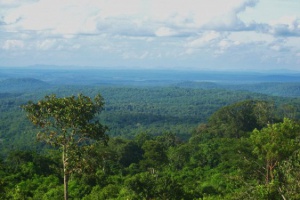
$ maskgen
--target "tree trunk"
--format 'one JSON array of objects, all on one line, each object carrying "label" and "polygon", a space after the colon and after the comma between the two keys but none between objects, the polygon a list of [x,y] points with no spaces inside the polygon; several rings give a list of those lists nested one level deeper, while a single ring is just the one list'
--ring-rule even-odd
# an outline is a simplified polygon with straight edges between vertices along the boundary
[{"label": "tree trunk", "polygon": [[67,173],[64,173],[64,200],[68,200],[68,181],[69,177]]},{"label": "tree trunk", "polygon": [[67,167],[67,162],[66,147],[67,146],[63,145],[62,160],[63,164],[64,182],[64,200],[68,200],[68,187],[69,175]]},{"label": "tree trunk", "polygon": [[267,159],[266,166],[266,175],[265,177],[266,185],[270,184],[269,183],[269,162]]}]

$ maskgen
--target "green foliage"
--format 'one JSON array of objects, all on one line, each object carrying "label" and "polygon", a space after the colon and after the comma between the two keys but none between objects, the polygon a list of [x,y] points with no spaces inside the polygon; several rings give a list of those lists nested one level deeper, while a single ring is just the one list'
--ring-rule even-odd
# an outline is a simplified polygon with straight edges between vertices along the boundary
[{"label": "green foliage", "polygon": [[88,152],[92,144],[100,140],[104,141],[105,144],[108,138],[105,134],[107,127],[103,126],[99,121],[93,121],[96,114],[102,111],[104,103],[102,98],[99,94],[94,98],[94,102],[91,98],[79,94],[77,98],[74,96],[61,98],[57,98],[55,95],[47,96],[42,100],[41,100],[36,103],[30,102],[22,107],[28,114],[29,120],[35,125],[41,128],[38,134],[38,139],[44,141],[52,146],[61,148],[62,152],[62,159],[64,179],[64,186],[65,200],[68,200],[68,183],[70,174],[74,172],[82,172],[82,164],[87,165],[85,153]]},{"label": "green foliage", "polygon": [[190,156],[192,152],[192,149],[190,145],[186,144],[182,144],[174,147],[171,147],[169,148],[167,153],[169,161],[169,165],[175,170],[182,170],[187,163],[189,163],[190,159]]},{"label": "green foliage", "polygon": [[[54,95],[50,96],[46,96],[44,100],[41,100],[36,103],[30,102],[22,108],[28,113],[28,117],[33,124],[43,129],[38,133],[38,138],[54,146],[62,146],[68,143],[73,145],[82,145],[88,139],[99,140],[106,139],[103,134],[107,129],[98,122],[92,122],[95,114],[100,112],[104,104],[101,96],[99,95],[95,97],[94,102],[89,98],[80,94],[76,100],[75,96],[62,98],[58,98]],[[81,137],[78,139],[75,137]]]},{"label": "green foliage", "polygon": [[255,147],[253,153],[257,155],[259,160],[266,164],[267,169],[266,179],[266,183],[273,180],[275,175],[274,176],[273,172],[280,163],[282,161],[286,159],[294,152],[300,147],[296,139],[300,131],[300,126],[297,124],[286,118],[285,118],[283,122],[270,125],[260,131],[259,132],[256,128],[250,138]]},{"label": "green foliage", "polygon": [[235,104],[223,107],[212,115],[209,120],[210,132],[214,133],[215,131],[215,136],[223,137],[238,138],[245,136],[246,133],[250,132],[256,128],[260,129],[265,126],[270,122],[273,122],[275,118],[273,105],[271,103],[263,101],[258,101],[248,100],[246,101],[239,102]]},{"label": "green foliage", "polygon": [[143,154],[144,159],[140,162],[141,167],[145,169],[152,169],[154,170],[162,168],[163,166],[167,164],[168,160],[163,144],[157,141],[153,140],[148,140],[143,144],[142,148],[144,152],[144,156]]},{"label": "green foliage", "polygon": [[[0,94],[0,146],[3,159],[0,163],[0,199],[62,199],[64,180],[62,173],[61,152],[56,151],[64,142],[62,135],[68,136],[70,144],[68,168],[72,171],[81,173],[70,173],[69,180],[70,199],[236,199],[299,199],[300,166],[299,161],[299,123],[290,119],[281,120],[284,116],[293,119],[299,118],[300,102],[297,98],[292,99],[268,96],[246,92],[234,92],[221,89],[208,90],[170,87],[141,87],[68,86],[64,87],[53,87],[47,91],[36,91],[30,94]],[[46,109],[31,110],[40,117],[32,118],[41,126],[39,138],[55,146],[50,152],[44,143],[35,143],[33,127],[25,120],[25,113],[18,108],[31,98],[35,103],[47,93],[57,93],[39,101]],[[105,109],[100,98],[101,118],[92,114],[95,99],[76,97],[57,98],[83,92],[92,96],[100,92],[107,99]],[[106,141],[106,136],[97,138],[93,133],[97,129],[94,125],[83,128],[86,124],[99,124],[98,128],[102,131],[107,129],[99,122],[110,125],[109,134],[116,137],[111,137],[106,146],[95,141],[98,139]],[[87,112],[88,122],[80,122],[86,117],[77,115]],[[80,124],[73,133],[74,124]],[[40,105],[31,102],[32,108]],[[91,107],[82,105],[86,103],[91,103]],[[46,101],[51,102],[53,106],[47,105]],[[20,151],[10,151],[13,149],[20,149]],[[58,116],[66,116],[59,120]],[[272,168],[267,170],[267,164]],[[268,182],[265,181],[268,173]],[[84,140],[79,141],[83,135]]]},{"label": "green foliage", "polygon": [[[299,118],[300,103],[299,98],[292,98],[272,97],[260,94],[238,91],[229,91],[222,89],[205,90],[201,89],[170,87],[141,87],[109,86],[63,86],[59,85],[46,88],[48,89],[25,91],[18,93],[4,93],[0,99],[0,149],[3,156],[7,155],[8,151],[16,149],[42,151],[45,149],[44,143],[37,143],[35,139],[35,133],[32,126],[26,118],[26,113],[21,111],[20,106],[25,104],[30,100],[36,102],[45,96],[53,93],[60,97],[69,96],[80,93],[90,96],[95,96],[100,92],[106,100],[104,109],[101,114],[101,123],[105,124],[110,128],[106,133],[112,136],[120,136],[132,139],[137,135],[143,132],[153,136],[161,135],[166,132],[175,133],[177,137],[185,140],[189,139],[191,133],[199,123],[207,123],[209,117],[221,107],[237,102],[245,100],[261,100],[273,102],[279,118],[283,116],[295,119]],[[280,108],[278,111],[277,106]]]},{"label": "green foliage", "polygon": [[285,184],[283,184],[280,170],[280,166],[288,160],[290,156],[294,154],[294,152],[298,151],[300,147],[299,143],[297,141],[297,137],[299,137],[300,130],[300,126],[296,123],[289,119],[285,118],[283,122],[274,124],[271,124],[259,131],[258,130],[254,130],[250,138],[254,146],[253,152],[257,157],[259,166],[258,170],[261,170],[262,178],[260,187],[258,189],[265,191],[265,193],[261,193],[262,197],[275,198],[274,195],[278,195],[282,193],[281,187]]},{"label": "green foliage", "polygon": [[118,196],[120,191],[120,187],[112,184],[110,184],[101,189],[99,186],[95,186],[89,195],[87,195],[82,199],[85,200],[95,200],[108,199],[106,200],[112,199],[116,199]]},{"label": "green foliage", "polygon": [[[283,161],[279,167],[278,171],[280,172],[283,184],[281,184],[279,189],[281,194],[287,198],[285,199],[300,199],[300,192],[299,194],[300,188],[300,152],[299,147],[287,160]],[[298,133],[297,141],[299,144],[299,140],[300,138]]]},{"label": "green foliage", "polygon": [[[122,148],[118,151],[119,157],[119,161],[120,165],[124,167],[128,167],[130,165],[134,163],[138,163],[143,157],[143,151],[135,142],[131,141],[127,142],[124,145],[120,146]],[[130,157],[128,156],[129,154],[130,156]]]}]

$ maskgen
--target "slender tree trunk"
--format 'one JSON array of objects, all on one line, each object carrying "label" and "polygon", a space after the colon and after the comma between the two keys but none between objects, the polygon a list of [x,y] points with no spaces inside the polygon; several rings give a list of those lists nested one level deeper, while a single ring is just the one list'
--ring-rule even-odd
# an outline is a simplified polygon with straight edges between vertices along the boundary
[{"label": "slender tree trunk", "polygon": [[68,186],[69,176],[67,166],[67,162],[66,147],[67,146],[63,145],[62,162],[63,160],[63,170],[64,176],[63,174],[64,178],[64,200],[68,200]]},{"label": "slender tree trunk", "polygon": [[67,173],[65,173],[64,176],[64,200],[68,200],[68,181],[69,177]]},{"label": "slender tree trunk", "polygon": [[270,184],[269,183],[269,162],[267,159],[266,166],[266,175],[265,179],[266,181],[266,185]]}]

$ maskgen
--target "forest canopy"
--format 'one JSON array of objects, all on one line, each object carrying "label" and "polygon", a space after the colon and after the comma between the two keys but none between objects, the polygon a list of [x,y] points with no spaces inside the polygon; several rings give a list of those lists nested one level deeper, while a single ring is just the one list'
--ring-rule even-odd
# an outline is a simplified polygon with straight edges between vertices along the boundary
[{"label": "forest canopy", "polygon": [[[234,199],[299,199],[300,134],[299,121],[300,102],[299,98],[272,96],[244,91],[236,91],[219,88],[163,87],[103,86],[45,86],[34,91],[3,92],[0,96],[0,136],[1,146],[0,173],[0,199],[61,199],[64,195],[61,153],[57,147],[50,147],[36,140],[37,129],[32,126],[20,106],[25,105],[30,101],[35,102],[41,101],[46,95],[55,94],[52,100],[73,97],[74,101],[69,105],[77,105],[74,94],[82,93],[88,98],[101,93],[105,105],[94,120],[108,126],[109,139],[106,145],[97,142],[88,151],[88,165],[80,170],[76,170],[69,176],[69,199]],[[70,117],[75,120],[78,113]]]}]

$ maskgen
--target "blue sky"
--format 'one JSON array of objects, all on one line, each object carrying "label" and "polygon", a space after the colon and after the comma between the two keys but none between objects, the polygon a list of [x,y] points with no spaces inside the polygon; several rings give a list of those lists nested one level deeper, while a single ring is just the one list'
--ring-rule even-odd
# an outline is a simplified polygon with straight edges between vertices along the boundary
[{"label": "blue sky", "polygon": [[25,66],[38,64],[91,67],[124,68],[144,68],[228,70],[300,70],[300,0],[294,0],[153,0],[0,0],[0,66]]}]

